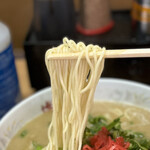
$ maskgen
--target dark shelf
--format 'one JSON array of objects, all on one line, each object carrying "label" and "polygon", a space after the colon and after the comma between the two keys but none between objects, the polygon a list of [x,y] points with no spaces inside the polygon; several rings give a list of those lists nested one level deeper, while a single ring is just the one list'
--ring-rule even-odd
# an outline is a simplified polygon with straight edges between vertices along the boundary
[{"label": "dark shelf", "polygon": [[[137,36],[133,28],[132,27],[132,22],[130,16],[130,12],[126,11],[124,12],[113,12],[112,14],[115,25],[113,29],[105,34],[93,36],[85,36],[77,32],[72,32],[74,33],[70,36],[67,37],[71,38],[77,42],[82,41],[88,44],[92,43],[93,44],[97,44],[101,46],[101,47],[105,46],[107,49],[111,49],[132,48],[146,48],[150,47],[150,37],[146,36],[141,38],[137,38]],[[33,27],[31,27],[24,43],[24,47],[27,60],[30,77],[32,86],[37,89],[40,89],[49,85],[49,79],[47,71],[45,65],[44,57],[46,50],[54,46],[58,46],[62,41],[63,36],[59,39],[55,40],[51,39],[47,40],[39,40],[35,31]],[[150,58],[131,58],[129,59],[107,59],[105,63],[105,69],[102,76],[105,77],[110,77],[121,78],[142,82],[148,84],[150,84],[150,77],[149,79],[150,73]],[[66,36],[68,35],[63,35]]]}]

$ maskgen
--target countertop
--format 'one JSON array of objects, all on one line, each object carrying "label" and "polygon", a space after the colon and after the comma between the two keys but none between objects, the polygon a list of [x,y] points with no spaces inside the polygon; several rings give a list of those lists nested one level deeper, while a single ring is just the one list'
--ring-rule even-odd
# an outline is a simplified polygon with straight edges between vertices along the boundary
[{"label": "countertop", "polygon": [[35,91],[31,86],[28,72],[27,63],[25,58],[23,54],[20,55],[22,56],[15,56],[15,61],[18,77],[20,87],[21,95],[22,99],[26,98],[35,93]]}]

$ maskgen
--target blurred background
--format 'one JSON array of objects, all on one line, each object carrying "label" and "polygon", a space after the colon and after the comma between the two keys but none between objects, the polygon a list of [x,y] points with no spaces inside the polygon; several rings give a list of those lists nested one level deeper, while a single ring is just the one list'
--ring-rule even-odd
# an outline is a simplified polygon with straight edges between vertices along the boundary
[{"label": "blurred background", "polygon": [[[34,8],[36,4],[34,4],[34,2],[36,3],[36,0],[12,0],[14,1],[6,0],[1,0],[0,3],[0,20],[7,24],[9,27],[11,31],[13,44],[15,49],[20,51],[20,47],[22,50],[24,42],[24,41],[33,20],[34,12]],[[117,0],[109,0],[110,2],[110,6],[111,10],[115,11],[120,10],[130,10],[132,6],[132,0],[121,0],[123,1]],[[78,13],[80,6],[80,0],[74,0],[75,9]],[[45,0],[40,0],[43,1],[47,1]],[[38,0],[37,1],[38,3]]]},{"label": "blurred background", "polygon": [[[147,0],[73,0],[12,0],[14,1],[6,0],[0,0],[0,21],[6,25],[10,31],[11,40],[17,74],[19,85],[21,99],[28,97],[38,90],[39,90],[50,85],[49,77],[45,66],[44,57],[45,52],[47,49],[60,44],[64,36],[71,38],[77,42],[82,41],[88,44],[90,43],[97,44],[103,47],[104,46],[108,49],[135,48],[150,48],[150,2]],[[129,59],[107,59],[105,65],[105,69],[102,76],[107,77],[120,78],[137,81],[150,85],[150,58],[131,58]]]}]

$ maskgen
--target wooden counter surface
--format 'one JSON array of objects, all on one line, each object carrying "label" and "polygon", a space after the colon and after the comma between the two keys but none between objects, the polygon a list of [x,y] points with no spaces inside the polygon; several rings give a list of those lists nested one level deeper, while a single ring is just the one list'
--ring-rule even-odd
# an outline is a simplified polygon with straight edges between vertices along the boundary
[{"label": "wooden counter surface", "polygon": [[20,86],[20,88],[22,99],[26,98],[33,94],[35,91],[31,86],[29,78],[28,70],[26,61],[25,57],[21,56],[22,57],[16,57],[15,60],[16,66],[18,77],[19,82]]}]

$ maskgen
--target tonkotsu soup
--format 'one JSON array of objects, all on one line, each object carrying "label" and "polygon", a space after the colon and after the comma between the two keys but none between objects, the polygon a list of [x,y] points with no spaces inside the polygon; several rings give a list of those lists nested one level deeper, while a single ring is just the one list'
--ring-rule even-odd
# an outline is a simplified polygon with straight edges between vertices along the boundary
[{"label": "tonkotsu soup", "polygon": [[[112,122],[115,118],[120,117],[122,129],[127,131],[131,130],[134,132],[145,136],[144,138],[150,139],[150,113],[149,111],[142,108],[131,105],[113,102],[107,102],[101,101],[103,102],[97,102],[92,106],[92,110],[91,111],[90,116],[95,117],[99,116],[104,117],[107,119],[108,123]],[[51,110],[48,112],[44,113],[27,124],[16,134],[10,142],[7,148],[7,150],[40,150],[47,145],[48,141],[48,137],[47,132],[49,124],[50,124],[52,111]]]}]

